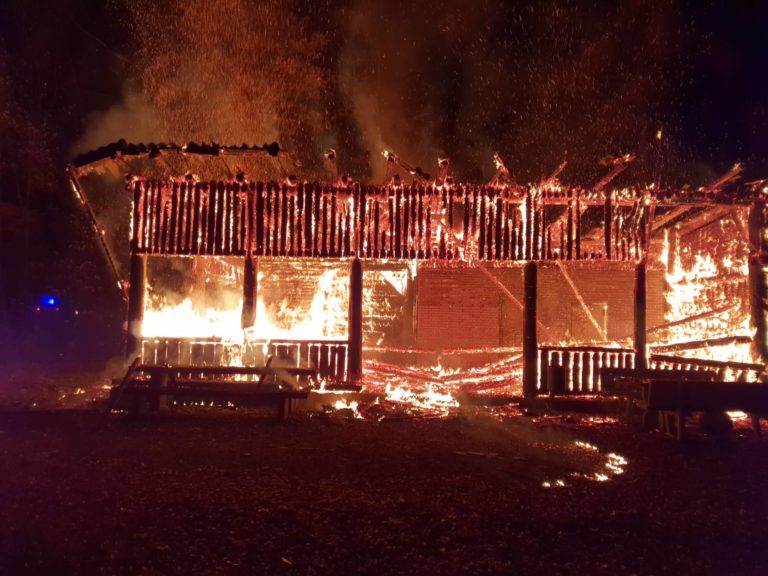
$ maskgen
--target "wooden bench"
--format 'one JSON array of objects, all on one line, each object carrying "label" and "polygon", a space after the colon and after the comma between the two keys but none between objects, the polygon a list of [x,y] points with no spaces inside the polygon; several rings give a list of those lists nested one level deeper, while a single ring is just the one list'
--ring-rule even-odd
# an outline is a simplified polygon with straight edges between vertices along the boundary
[{"label": "wooden bench", "polygon": [[133,363],[120,384],[111,391],[108,412],[120,405],[127,408],[134,415],[146,410],[159,410],[170,400],[183,401],[192,399],[211,402],[228,400],[249,405],[268,405],[276,407],[278,418],[283,419],[291,412],[294,400],[307,398],[309,393],[308,385],[311,378],[317,378],[317,371],[313,369],[271,365],[272,358],[268,358],[267,363],[261,367],[213,366],[170,366],[142,365],[138,360]]},{"label": "wooden bench", "polygon": [[669,433],[673,433],[681,441],[685,436],[685,423],[687,415],[697,412],[711,412],[742,411],[752,414],[756,432],[760,435],[759,415],[768,413],[768,383],[758,383],[714,381],[702,382],[667,380],[649,380],[648,387],[646,409],[649,412],[658,412],[660,416],[660,427]]},{"label": "wooden bench", "polygon": [[716,377],[716,372],[706,370],[696,371],[650,369],[642,370],[638,369],[602,368],[600,372],[601,378],[601,395],[614,396],[624,398],[626,402],[624,417],[628,422],[633,421],[638,413],[647,414],[648,386],[652,380],[671,380],[683,382],[698,382],[713,381]]}]

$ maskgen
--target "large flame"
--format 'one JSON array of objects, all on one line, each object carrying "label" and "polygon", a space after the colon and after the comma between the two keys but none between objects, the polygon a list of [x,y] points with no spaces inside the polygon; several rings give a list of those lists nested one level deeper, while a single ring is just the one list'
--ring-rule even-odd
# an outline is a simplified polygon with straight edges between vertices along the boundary
[{"label": "large flame", "polygon": [[[701,341],[731,336],[752,336],[748,307],[741,301],[729,301],[719,285],[724,276],[741,276],[745,283],[748,277],[748,262],[743,258],[737,258],[738,241],[730,241],[727,253],[719,262],[709,253],[696,253],[686,260],[690,263],[685,267],[678,249],[672,259],[668,235],[665,235],[660,261],[666,266],[667,300],[666,321],[673,324],[660,333],[660,341],[667,343]],[[753,356],[750,344],[734,343],[717,346],[704,346],[676,352],[681,356],[723,361],[752,362]],[[675,323],[689,318],[694,318],[689,321]],[[713,291],[717,297],[713,299]]]},{"label": "large flame", "polygon": [[319,276],[317,288],[308,309],[291,307],[285,298],[276,306],[268,306],[260,294],[257,301],[256,324],[244,331],[241,326],[242,298],[227,306],[225,302],[221,307],[194,307],[191,298],[186,298],[176,305],[167,305],[163,298],[147,299],[149,304],[144,314],[142,336],[147,337],[188,338],[219,338],[225,341],[240,342],[245,338],[270,340],[275,339],[323,340],[334,339],[343,339],[347,337],[348,289],[349,277],[334,270],[326,270]]}]

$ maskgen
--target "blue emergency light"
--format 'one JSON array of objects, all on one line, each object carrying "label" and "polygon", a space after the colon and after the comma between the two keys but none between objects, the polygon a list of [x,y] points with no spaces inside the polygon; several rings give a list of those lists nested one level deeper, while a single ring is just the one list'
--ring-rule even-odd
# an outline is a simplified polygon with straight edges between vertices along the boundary
[{"label": "blue emergency light", "polygon": [[51,309],[58,308],[59,304],[58,298],[52,295],[46,295],[40,298],[40,308],[46,308]]}]

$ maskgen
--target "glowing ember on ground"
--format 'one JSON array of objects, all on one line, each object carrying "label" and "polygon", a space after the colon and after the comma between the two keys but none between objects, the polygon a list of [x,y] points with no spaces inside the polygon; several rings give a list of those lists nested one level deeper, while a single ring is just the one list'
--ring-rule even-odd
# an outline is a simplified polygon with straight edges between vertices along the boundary
[{"label": "glowing ember on ground", "polygon": [[350,411],[355,419],[364,419],[358,408],[360,404],[356,401],[348,401],[345,399],[339,399],[334,403],[333,408],[338,411],[346,410]]},{"label": "glowing ember on ground", "polygon": [[402,386],[397,386],[393,387],[387,384],[386,391],[386,400],[394,402],[407,404],[414,407],[441,412],[447,412],[453,408],[457,408],[459,404],[451,393],[437,391],[434,385],[429,384],[424,388],[420,390],[416,390]]},{"label": "glowing ember on ground", "polygon": [[[610,480],[614,477],[623,474],[628,464],[628,460],[624,457],[618,454],[612,452],[602,455],[598,447],[593,444],[583,441],[578,440],[573,442],[573,446],[589,454],[601,456],[605,457],[598,465],[598,470],[592,473],[575,472],[571,474],[572,477],[585,479],[600,482],[605,482]],[[559,487],[564,487],[568,484],[562,479],[551,480],[543,481],[541,485],[546,488]]]}]

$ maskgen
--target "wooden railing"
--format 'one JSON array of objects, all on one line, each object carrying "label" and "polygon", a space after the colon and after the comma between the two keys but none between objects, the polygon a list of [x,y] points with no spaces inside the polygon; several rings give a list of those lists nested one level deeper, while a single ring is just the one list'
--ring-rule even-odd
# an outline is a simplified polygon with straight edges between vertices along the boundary
[{"label": "wooden railing", "polygon": [[668,369],[692,371],[717,371],[719,379],[731,381],[756,381],[765,370],[765,366],[760,364],[693,358],[656,354],[652,354],[649,358],[649,367],[656,369]]},{"label": "wooden railing", "polygon": [[634,368],[635,355],[633,350],[629,348],[601,347],[597,346],[573,346],[551,347],[547,346],[539,348],[539,393],[546,393],[551,391],[560,394],[597,394],[601,388],[601,381],[600,372],[601,368]]},{"label": "wooden railing", "polygon": [[342,382],[348,380],[348,340],[311,341],[289,340],[253,340],[242,343],[225,342],[215,339],[200,340],[191,338],[147,338],[141,341],[140,355],[144,364],[162,365],[225,366],[263,366],[269,355],[273,356],[273,364],[317,369],[320,377]]}]

